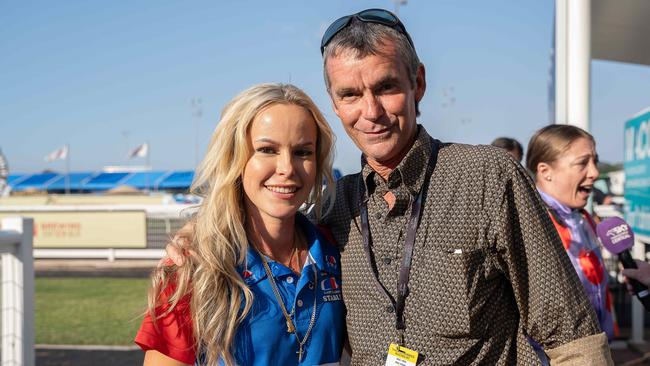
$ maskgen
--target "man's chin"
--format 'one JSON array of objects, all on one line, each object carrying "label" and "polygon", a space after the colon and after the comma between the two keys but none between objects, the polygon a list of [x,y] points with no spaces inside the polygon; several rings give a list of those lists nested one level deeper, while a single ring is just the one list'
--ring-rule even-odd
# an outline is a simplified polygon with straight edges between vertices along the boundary
[{"label": "man's chin", "polygon": [[359,146],[362,151],[367,158],[379,162],[383,162],[390,159],[395,153],[396,148],[395,143],[389,140],[380,140],[376,141],[368,141],[364,142],[363,146]]}]

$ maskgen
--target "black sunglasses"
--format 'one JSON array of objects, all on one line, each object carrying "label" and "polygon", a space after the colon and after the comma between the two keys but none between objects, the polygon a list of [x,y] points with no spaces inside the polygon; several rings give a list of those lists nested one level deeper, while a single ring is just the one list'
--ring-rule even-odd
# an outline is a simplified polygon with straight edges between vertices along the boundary
[{"label": "black sunglasses", "polygon": [[415,49],[413,42],[405,27],[396,15],[386,10],[374,8],[364,10],[355,14],[342,17],[333,22],[327,29],[322,37],[320,50],[322,55],[324,53],[324,49],[336,34],[349,25],[350,21],[354,18],[364,22],[380,24],[393,28],[405,35],[412,48]]}]

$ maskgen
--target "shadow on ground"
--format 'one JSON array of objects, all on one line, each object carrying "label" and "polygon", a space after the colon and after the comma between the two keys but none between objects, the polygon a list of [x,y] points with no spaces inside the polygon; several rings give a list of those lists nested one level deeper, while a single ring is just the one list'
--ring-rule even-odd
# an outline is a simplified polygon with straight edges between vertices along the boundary
[{"label": "shadow on ground", "polygon": [[52,350],[36,349],[36,365],[41,366],[111,366],[122,365],[126,366],[137,365],[143,365],[144,353],[140,350],[119,351],[95,350]]}]

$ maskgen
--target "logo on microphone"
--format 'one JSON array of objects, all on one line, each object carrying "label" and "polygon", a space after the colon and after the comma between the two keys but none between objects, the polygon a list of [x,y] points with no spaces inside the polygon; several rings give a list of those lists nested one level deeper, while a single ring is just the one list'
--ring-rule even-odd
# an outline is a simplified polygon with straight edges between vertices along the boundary
[{"label": "logo on microphone", "polygon": [[623,240],[630,239],[631,237],[629,233],[629,228],[627,224],[623,223],[610,229],[606,231],[606,236],[611,240],[612,244],[617,244]]}]

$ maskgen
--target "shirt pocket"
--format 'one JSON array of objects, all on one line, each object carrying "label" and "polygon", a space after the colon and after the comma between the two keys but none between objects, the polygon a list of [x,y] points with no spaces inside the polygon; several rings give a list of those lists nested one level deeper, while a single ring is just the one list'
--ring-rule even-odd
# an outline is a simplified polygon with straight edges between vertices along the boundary
[{"label": "shirt pocket", "polygon": [[483,308],[487,295],[485,291],[487,253],[485,249],[476,249],[470,250],[450,248],[450,249],[437,250],[428,258],[427,263],[428,276],[433,282],[430,290],[421,291],[421,300],[428,302],[429,309],[433,313],[429,321],[432,336],[439,336],[453,338],[481,338],[487,333],[487,323],[480,319],[479,309]]}]

